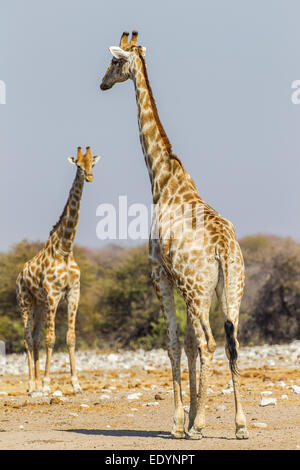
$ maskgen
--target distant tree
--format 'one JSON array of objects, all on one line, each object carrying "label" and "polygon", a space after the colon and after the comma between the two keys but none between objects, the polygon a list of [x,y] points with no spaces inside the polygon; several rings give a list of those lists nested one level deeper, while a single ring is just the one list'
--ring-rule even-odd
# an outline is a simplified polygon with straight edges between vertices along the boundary
[{"label": "distant tree", "polygon": [[16,279],[23,266],[28,259],[36,254],[42,246],[41,242],[30,243],[26,240],[18,244],[14,245],[10,251],[6,253],[0,254],[0,339],[5,341],[7,353],[24,351],[23,334],[23,327],[20,313],[17,307],[16,296]]},{"label": "distant tree", "polygon": [[293,241],[288,244],[285,243],[281,245],[280,249],[274,250],[272,254],[264,264],[262,268],[264,272],[264,282],[256,284],[256,297],[252,301],[252,309],[247,316],[247,320],[244,325],[243,332],[244,340],[248,343],[257,343],[262,341],[270,343],[290,341],[294,339],[300,338],[300,246]]},{"label": "distant tree", "polygon": [[[147,244],[136,248],[126,248],[115,245],[99,250],[93,250],[75,245],[74,252],[75,258],[81,270],[81,293],[76,324],[77,348],[107,348],[166,347],[168,341],[165,324],[150,277]],[[280,342],[289,341],[300,337],[300,245],[291,239],[259,234],[241,238],[240,243],[244,256],[246,272],[246,283],[240,311],[239,332],[239,340],[241,344],[256,344],[260,342]],[[33,257],[44,245],[40,242],[31,243],[25,240],[15,245],[6,253],[0,253],[0,340],[5,341],[7,352],[24,352],[22,319],[16,303],[15,285],[17,276],[26,261]],[[56,350],[66,350],[67,310],[66,302],[62,300],[59,306],[56,317]],[[210,310],[210,321],[215,340],[220,343],[224,341],[224,320],[215,295]],[[183,341],[186,325],[186,308],[185,303],[178,291],[174,289],[179,338]]]},{"label": "distant tree", "polygon": [[110,277],[107,283],[106,291],[101,299],[98,307],[102,314],[102,320],[99,326],[101,333],[105,338],[109,338],[111,346],[118,347],[135,347],[146,345],[149,341],[148,335],[153,327],[152,324],[158,322],[159,309],[158,304],[155,298],[151,282],[147,256],[147,248],[144,246],[130,250],[130,256],[125,259],[123,263],[110,273]]}]

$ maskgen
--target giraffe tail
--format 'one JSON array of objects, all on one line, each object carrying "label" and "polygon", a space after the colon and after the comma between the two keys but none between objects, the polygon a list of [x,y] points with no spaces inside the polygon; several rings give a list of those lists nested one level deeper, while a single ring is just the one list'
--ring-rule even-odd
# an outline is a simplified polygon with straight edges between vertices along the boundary
[{"label": "giraffe tail", "polygon": [[239,371],[237,365],[237,361],[238,355],[235,337],[234,334],[234,327],[233,323],[230,319],[229,314],[229,308],[228,297],[230,277],[230,270],[227,262],[228,258],[227,256],[225,260],[221,254],[219,257],[224,280],[223,295],[223,304],[224,302],[223,309],[225,314],[226,320],[224,324],[224,327],[226,339],[226,352],[228,356],[230,369],[233,374],[239,375]]},{"label": "giraffe tail", "polygon": [[238,356],[235,339],[234,336],[234,328],[233,324],[230,320],[226,320],[224,324],[224,326],[226,338],[227,349],[229,354],[229,365],[232,373],[236,375],[239,375],[239,371],[237,365],[237,360]]}]

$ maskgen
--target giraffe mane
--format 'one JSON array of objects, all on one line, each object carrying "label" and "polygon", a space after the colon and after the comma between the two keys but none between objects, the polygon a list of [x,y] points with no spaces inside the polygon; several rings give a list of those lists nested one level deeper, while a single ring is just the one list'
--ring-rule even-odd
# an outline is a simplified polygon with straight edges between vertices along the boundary
[{"label": "giraffe mane", "polygon": [[61,223],[62,220],[65,215],[66,215],[67,207],[69,203],[69,197],[66,203],[62,213],[59,219],[55,225],[52,228],[49,235],[52,236],[53,234],[57,229]]},{"label": "giraffe mane", "polygon": [[152,90],[150,84],[147,71],[145,60],[142,54],[141,47],[138,47],[138,51],[139,57],[141,60],[145,79],[148,90],[154,116],[154,118],[156,122],[162,139],[166,147],[168,153],[172,155],[172,146],[164,129],[162,125],[159,117],[155,100],[153,96]]},{"label": "giraffe mane", "polygon": [[169,157],[177,162],[182,168],[183,170],[184,168],[184,167],[181,161],[178,156],[173,153],[170,153]]}]

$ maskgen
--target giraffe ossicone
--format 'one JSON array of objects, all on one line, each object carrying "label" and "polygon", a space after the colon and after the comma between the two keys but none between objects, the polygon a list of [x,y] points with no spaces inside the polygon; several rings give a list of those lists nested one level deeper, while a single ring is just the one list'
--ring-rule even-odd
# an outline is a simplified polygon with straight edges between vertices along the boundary
[{"label": "giraffe ossicone", "polygon": [[[84,183],[93,181],[93,173],[92,169],[100,157],[92,156],[90,147],[86,147],[86,154],[82,153],[81,147],[77,148],[77,157],[68,157],[69,161],[77,167],[76,175],[71,188],[67,202],[57,223],[53,226],[45,246],[31,259],[25,264],[17,279],[16,285],[17,299],[23,320],[24,328],[24,341],[28,359],[29,377],[29,384],[28,391],[29,395],[39,392],[50,394],[50,363],[55,341],[55,317],[58,305],[62,298],[66,298],[68,311],[68,325],[66,339],[70,361],[71,383],[75,393],[82,393],[77,376],[75,358],[75,326],[76,316],[80,295],[80,271],[73,254],[73,246],[79,218],[80,204]],[[46,322],[46,358],[45,373],[42,381],[40,376],[39,353],[42,331]]]},{"label": "giraffe ossicone", "polygon": [[[144,47],[137,45],[138,33],[134,30],[129,41],[129,34],[126,30],[121,37],[119,48],[110,48],[113,58],[104,76],[100,86],[101,90],[111,89],[115,84],[131,79],[134,84],[138,113],[139,136],[152,187],[153,203],[162,209],[155,211],[152,222],[153,231],[159,236],[149,239],[149,259],[153,284],[166,322],[169,343],[168,350],[172,369],[175,409],[171,434],[177,438],[189,437],[196,440],[202,437],[202,430],[205,425],[205,405],[207,393],[208,368],[215,348],[215,344],[209,321],[209,311],[213,295],[216,291],[224,316],[226,343],[225,347],[228,357],[234,385],[236,437],[240,439],[248,438],[246,420],[241,403],[239,379],[236,368],[238,346],[237,335],[239,310],[244,286],[244,262],[232,223],[223,217],[200,197],[196,185],[185,169],[180,159],[173,153],[171,144],[161,123],[149,80]],[[180,371],[181,347],[178,336],[173,291],[174,286],[178,288],[186,303],[187,309],[187,329],[184,345],[188,360],[190,389],[190,399],[189,422],[185,430]],[[186,203],[192,206],[192,221],[184,230],[180,237],[176,236],[178,225],[183,226],[180,211],[174,210],[174,206],[179,208]],[[196,382],[196,358],[200,356],[201,373],[198,392]],[[202,215],[201,223],[197,224],[193,211],[197,212],[199,208]],[[170,231],[170,219],[172,226]]]}]

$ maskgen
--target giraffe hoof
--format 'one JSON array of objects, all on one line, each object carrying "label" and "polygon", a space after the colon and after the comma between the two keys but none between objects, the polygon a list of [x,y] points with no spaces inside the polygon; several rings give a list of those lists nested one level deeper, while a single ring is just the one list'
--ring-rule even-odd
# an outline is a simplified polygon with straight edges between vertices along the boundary
[{"label": "giraffe hoof", "polygon": [[78,382],[76,381],[72,381],[72,385],[74,393],[78,395],[83,393],[82,392],[82,391],[80,386]]},{"label": "giraffe hoof", "polygon": [[243,439],[248,439],[249,437],[249,433],[246,427],[245,427],[238,429],[236,432],[236,438],[240,440]]},{"label": "giraffe hoof", "polygon": [[195,440],[199,440],[203,438],[202,431],[200,430],[196,430],[192,428],[188,431],[187,430],[186,437],[188,439]]},{"label": "giraffe hoof", "polygon": [[28,391],[28,396],[32,396],[35,391],[35,383],[30,382],[28,386],[27,393]]},{"label": "giraffe hoof", "polygon": [[185,434],[184,431],[173,431],[172,429],[171,434],[172,436],[177,439],[183,439],[185,438]]}]

